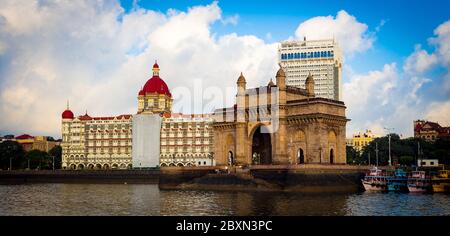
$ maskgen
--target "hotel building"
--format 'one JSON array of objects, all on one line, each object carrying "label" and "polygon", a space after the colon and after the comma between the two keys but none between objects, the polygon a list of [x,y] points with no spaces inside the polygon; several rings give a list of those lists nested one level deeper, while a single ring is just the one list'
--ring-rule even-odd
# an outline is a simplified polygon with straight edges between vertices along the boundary
[{"label": "hotel building", "polygon": [[210,114],[186,115],[178,113],[173,115],[169,118],[164,118],[161,131],[161,154],[160,158],[161,162],[161,166],[212,166],[216,164],[213,158],[213,132],[212,128],[213,120]]},{"label": "hotel building", "polygon": [[92,117],[87,114],[81,116],[75,117],[68,107],[62,114],[62,168],[65,169],[119,169],[131,168],[131,139],[132,131],[131,129],[132,115],[122,115],[114,117]]},{"label": "hotel building", "polygon": [[145,168],[159,166],[208,166],[215,164],[212,151],[213,140],[211,128],[212,120],[209,115],[192,115],[172,114],[172,96],[167,85],[159,76],[159,67],[156,62],[153,67],[153,76],[147,81],[138,94],[138,109],[135,115],[121,115],[113,117],[92,117],[87,114],[76,117],[68,107],[62,114],[62,169],[116,169]]},{"label": "hotel building", "polygon": [[327,40],[306,40],[306,38],[302,41],[293,40],[281,42],[278,51],[278,56],[279,62],[286,74],[286,85],[305,89],[305,82],[308,75],[313,75],[315,83],[315,96],[336,100],[342,100],[342,54],[337,42],[333,39]]}]

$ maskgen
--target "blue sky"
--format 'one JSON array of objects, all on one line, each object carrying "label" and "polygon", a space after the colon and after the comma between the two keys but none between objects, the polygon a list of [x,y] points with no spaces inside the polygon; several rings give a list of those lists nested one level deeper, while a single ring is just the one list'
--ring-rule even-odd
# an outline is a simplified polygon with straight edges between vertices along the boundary
[{"label": "blue sky", "polygon": [[[84,114],[87,109],[92,116],[107,116],[136,113],[136,94],[151,75],[151,67],[157,58],[162,75],[175,98],[174,112],[193,113],[210,112],[215,108],[229,106],[235,95],[226,94],[226,90],[234,91],[236,78],[243,72],[250,87],[267,83],[277,70],[277,42],[291,38],[314,37],[319,38],[335,36],[344,52],[343,99],[347,107],[347,117],[351,119],[347,126],[347,136],[369,128],[382,136],[385,132],[384,127],[396,127],[395,132],[411,137],[413,119],[426,119],[450,126],[450,0],[407,1],[275,1],[267,0],[229,1],[121,0],[88,0],[68,1],[36,0],[2,0],[0,11],[0,115],[0,135],[9,133],[60,136],[61,114],[66,107],[66,101],[70,99],[70,109],[77,115]],[[209,88],[226,98],[199,96],[194,92],[197,81],[207,93]],[[196,96],[183,97],[183,92],[189,91]]]},{"label": "blue sky", "polygon": [[[379,68],[388,62],[401,62],[414,50],[414,46],[419,43],[426,49],[431,48],[427,43],[427,38],[433,36],[433,30],[440,24],[449,18],[450,1],[444,0],[432,0],[428,1],[418,0],[385,0],[373,1],[347,0],[335,1],[327,0],[305,1],[299,0],[295,1],[255,0],[223,0],[218,3],[225,17],[237,14],[240,22],[236,25],[215,23],[212,30],[220,34],[235,32],[241,35],[253,34],[269,42],[277,42],[288,38],[293,35],[300,22],[316,16],[335,16],[339,10],[344,10],[356,17],[358,21],[367,24],[370,32],[375,32],[382,21],[386,22],[376,34],[376,40],[372,49],[350,59],[359,62],[353,65],[353,69],[360,72]],[[185,11],[192,6],[209,4],[213,1],[196,0],[190,1],[163,0],[141,0],[137,2],[140,7],[165,12],[169,9],[175,9]],[[128,12],[132,7],[134,0],[122,0],[121,4]],[[267,39],[266,33],[272,34],[272,39]]]}]

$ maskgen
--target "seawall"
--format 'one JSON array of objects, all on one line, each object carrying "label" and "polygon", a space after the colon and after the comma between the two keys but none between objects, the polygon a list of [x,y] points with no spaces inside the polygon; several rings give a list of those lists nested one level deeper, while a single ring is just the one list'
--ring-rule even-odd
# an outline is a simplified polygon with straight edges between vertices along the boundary
[{"label": "seawall", "polygon": [[369,167],[361,166],[333,165],[281,165],[253,166],[250,168],[237,168],[227,169],[223,168],[207,169],[205,168],[201,171],[194,171],[191,167],[181,168],[162,168],[159,184],[160,189],[172,190],[177,189],[194,190],[221,190],[258,191],[272,191],[303,192],[307,193],[316,192],[358,192],[362,190],[361,180]]},{"label": "seawall", "polygon": [[53,171],[49,170],[42,170],[38,171],[30,170],[27,171],[23,170],[15,170],[13,171],[0,171],[0,184],[12,184],[35,183],[123,183],[151,183],[156,184],[159,182],[160,170],[57,170]]},{"label": "seawall", "polygon": [[309,192],[357,192],[362,191],[361,180],[369,167],[365,166],[331,165],[319,165],[310,164],[306,165],[279,165],[253,166],[249,168],[205,167],[164,167],[158,170],[65,170],[49,171],[45,170],[37,171],[0,171],[0,184],[47,183],[132,183],[159,184],[159,188],[165,190],[189,190],[264,191]]}]

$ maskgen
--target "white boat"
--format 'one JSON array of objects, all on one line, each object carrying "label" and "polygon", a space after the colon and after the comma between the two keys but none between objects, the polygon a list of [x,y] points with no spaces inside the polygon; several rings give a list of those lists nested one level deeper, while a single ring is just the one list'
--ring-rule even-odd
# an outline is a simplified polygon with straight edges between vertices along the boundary
[{"label": "white boat", "polygon": [[424,171],[413,171],[408,179],[408,188],[409,192],[416,193],[421,193],[431,191],[431,180],[430,178],[426,176],[426,172]]},{"label": "white boat", "polygon": [[385,175],[383,175],[382,170],[381,170],[376,167],[372,169],[371,169],[369,173],[362,179],[362,183],[366,191],[386,191],[386,184],[387,180]]}]

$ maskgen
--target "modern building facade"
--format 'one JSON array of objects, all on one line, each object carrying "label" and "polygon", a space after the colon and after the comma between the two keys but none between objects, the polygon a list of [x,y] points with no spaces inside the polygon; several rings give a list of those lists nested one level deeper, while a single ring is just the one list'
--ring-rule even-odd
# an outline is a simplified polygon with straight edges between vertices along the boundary
[{"label": "modern building facade", "polygon": [[417,120],[413,122],[414,128],[414,137],[423,139],[432,142],[440,138],[443,139],[450,139],[450,127],[443,127],[439,124],[435,122],[428,121],[422,120]]},{"label": "modern building facade", "polygon": [[342,100],[342,53],[337,42],[333,39],[327,40],[306,40],[306,37],[303,41],[293,40],[281,42],[278,51],[278,60],[286,74],[286,85],[304,89],[306,78],[310,75],[314,76],[315,86],[315,96],[336,100]]},{"label": "modern building facade", "polygon": [[214,154],[217,165],[243,165],[302,164],[308,163],[327,164],[346,164],[346,143],[345,136],[347,119],[345,115],[346,108],[343,102],[315,96],[315,82],[313,76],[309,75],[306,79],[304,88],[299,88],[292,86],[286,85],[286,76],[284,71],[281,67],[276,74],[276,85],[271,81],[268,85],[256,88],[246,89],[246,78],[241,74],[237,81],[237,88],[236,103],[233,107],[218,109],[214,111]]}]

